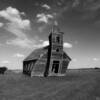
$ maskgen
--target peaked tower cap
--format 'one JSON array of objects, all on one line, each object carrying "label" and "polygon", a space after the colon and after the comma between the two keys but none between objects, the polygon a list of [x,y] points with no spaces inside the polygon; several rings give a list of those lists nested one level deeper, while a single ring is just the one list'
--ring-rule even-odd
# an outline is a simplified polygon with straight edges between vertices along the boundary
[{"label": "peaked tower cap", "polygon": [[60,31],[60,29],[58,25],[58,22],[56,21],[54,21],[51,31],[51,33],[59,33],[57,34],[61,33],[64,34],[64,33]]}]

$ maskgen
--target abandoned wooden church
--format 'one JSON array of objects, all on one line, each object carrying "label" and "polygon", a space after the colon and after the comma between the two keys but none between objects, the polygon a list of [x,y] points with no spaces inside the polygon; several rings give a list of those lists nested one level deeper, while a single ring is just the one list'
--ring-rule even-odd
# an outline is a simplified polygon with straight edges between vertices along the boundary
[{"label": "abandoned wooden church", "polygon": [[66,72],[68,65],[71,60],[71,59],[63,50],[63,32],[58,31],[57,28],[58,27],[54,27],[51,32],[49,36],[49,45],[45,47],[34,50],[29,56],[24,59],[23,64],[23,73],[31,76],[37,76],[41,75],[47,77],[47,76],[56,75],[64,75]]}]

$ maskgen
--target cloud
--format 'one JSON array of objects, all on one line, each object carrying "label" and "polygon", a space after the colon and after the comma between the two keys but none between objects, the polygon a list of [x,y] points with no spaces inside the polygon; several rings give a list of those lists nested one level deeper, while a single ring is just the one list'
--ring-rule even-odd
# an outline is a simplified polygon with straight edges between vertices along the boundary
[{"label": "cloud", "polygon": [[44,40],[40,41],[39,40],[34,38],[33,40],[25,39],[15,38],[17,39],[8,40],[7,43],[8,45],[19,46],[19,47],[24,49],[25,48],[30,49],[34,49],[43,47],[48,45],[50,43],[47,41],[42,41]]},{"label": "cloud", "polygon": [[5,23],[5,29],[11,33],[16,36],[16,38],[8,40],[7,40],[6,44],[11,45],[18,46],[22,48],[26,48],[25,47],[29,48],[31,43],[32,43],[30,39],[28,39],[26,32],[27,32],[31,29],[30,20],[26,19],[23,19],[21,15],[25,15],[25,13],[24,12],[20,12],[18,9],[10,7],[6,8],[5,10],[1,10],[0,13],[0,17],[4,18],[4,19],[8,21]]},{"label": "cloud", "polygon": [[42,46],[46,46],[49,45],[49,41],[43,41]]},{"label": "cloud", "polygon": [[72,5],[72,7],[76,7],[80,4],[79,0],[75,0]]},{"label": "cloud", "polygon": [[10,32],[19,38],[27,38],[26,34],[20,29],[17,27],[16,26],[14,23],[8,23],[6,29],[6,30]]},{"label": "cloud", "polygon": [[4,24],[0,22],[0,27],[3,27]]},{"label": "cloud", "polygon": [[77,62],[77,59],[75,58],[71,60],[74,62]]},{"label": "cloud", "polygon": [[36,21],[39,23],[41,23],[42,22],[47,24],[49,21],[49,20],[54,18],[54,16],[50,14],[46,14],[42,13],[41,14],[37,14],[37,16],[36,16],[38,20]]},{"label": "cloud", "polygon": [[46,27],[46,25],[40,25],[42,26],[38,27],[38,31],[41,32],[43,32]]},{"label": "cloud", "polygon": [[20,12],[15,8],[9,7],[4,10],[1,10],[0,13],[0,17],[1,17],[8,21],[7,23],[6,21],[5,29],[12,33],[13,34],[20,38],[24,38],[23,37],[25,38],[26,36],[24,32],[25,30],[29,30],[30,28],[30,20],[26,19],[22,19],[21,15],[25,14],[23,13],[25,12]]},{"label": "cloud", "polygon": [[54,14],[49,14],[41,13],[39,14],[36,15],[37,21],[37,23],[46,23],[38,27],[38,31],[40,32],[44,32],[42,31],[47,28],[47,25],[50,25],[54,22],[55,16]]},{"label": "cloud", "polygon": [[[72,48],[72,44],[66,42],[64,43],[63,44],[64,48]],[[49,41],[43,41],[41,45],[40,43],[40,47],[46,46],[49,45]]]},{"label": "cloud", "polygon": [[99,61],[100,59],[98,58],[93,58],[93,61]]},{"label": "cloud", "polygon": [[9,45],[20,46],[18,47],[25,48],[31,48],[32,46],[32,41],[28,39],[24,39],[16,38],[17,39],[8,40],[7,43]]},{"label": "cloud", "polygon": [[0,46],[4,45],[0,43]]},{"label": "cloud", "polygon": [[1,10],[0,13],[0,17],[2,17],[9,21],[10,22],[15,23],[18,27],[23,29],[28,28],[29,28],[30,24],[30,21],[27,19],[23,19],[22,20],[21,15],[23,15],[23,12],[19,12],[16,8],[9,7],[4,10]]},{"label": "cloud", "polygon": [[43,5],[42,6],[42,7],[48,10],[52,8],[48,5],[46,4],[45,4]]},{"label": "cloud", "polygon": [[66,42],[62,45],[66,48],[72,48],[72,44],[71,44],[67,42]]},{"label": "cloud", "polygon": [[5,60],[0,63],[5,64],[9,64],[10,62],[11,61]]},{"label": "cloud", "polygon": [[17,53],[13,55],[15,56],[13,57],[23,58],[25,56],[23,54]]},{"label": "cloud", "polygon": [[[40,48],[45,46],[48,46],[49,45],[49,42],[48,41],[41,40],[41,42],[39,43],[38,42],[33,45],[33,48]],[[42,42],[42,43],[41,43]]]}]

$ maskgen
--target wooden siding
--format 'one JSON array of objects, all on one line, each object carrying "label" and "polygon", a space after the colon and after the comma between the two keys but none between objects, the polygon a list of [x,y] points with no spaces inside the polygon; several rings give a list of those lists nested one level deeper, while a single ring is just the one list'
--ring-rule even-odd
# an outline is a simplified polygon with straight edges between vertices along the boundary
[{"label": "wooden siding", "polygon": [[29,75],[31,75],[31,72],[34,67],[35,64],[37,60],[33,60],[29,61],[24,61],[23,64],[23,73]]},{"label": "wooden siding", "polygon": [[47,61],[47,53],[43,53],[45,54],[41,54],[43,55],[41,56],[40,57],[36,63],[35,64],[34,68],[33,68],[31,76],[33,76],[37,74],[37,73],[41,74],[45,74],[44,73],[46,67]]},{"label": "wooden siding", "polygon": [[63,60],[62,65],[61,73],[63,74],[66,73],[67,68],[69,63],[67,60]]},{"label": "wooden siding", "polygon": [[[35,60],[25,61],[23,63],[23,73],[31,76],[36,76],[34,75],[38,76],[36,75],[42,75],[43,77],[46,66],[47,62],[47,55],[48,57],[47,52],[46,52],[43,54],[44,53],[40,54],[40,58],[37,59],[39,60],[33,59]],[[69,60],[67,56],[63,53],[63,60],[62,64],[61,71],[62,74],[66,73],[67,68],[69,63]],[[55,59],[60,61],[60,56],[59,59],[56,55],[54,59],[52,58],[51,57],[52,61]]]}]

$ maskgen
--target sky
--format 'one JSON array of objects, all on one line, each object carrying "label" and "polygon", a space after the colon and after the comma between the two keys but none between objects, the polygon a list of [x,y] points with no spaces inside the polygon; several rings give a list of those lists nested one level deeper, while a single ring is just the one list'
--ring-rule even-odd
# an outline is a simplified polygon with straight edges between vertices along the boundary
[{"label": "sky", "polygon": [[48,45],[48,37],[50,33],[51,27],[56,23],[60,29],[60,31],[64,32],[64,51],[70,56],[72,60],[70,63],[68,68],[72,69],[79,68],[89,68],[100,67],[100,0],[0,0],[0,66],[5,66],[9,68],[10,69],[22,69],[22,63],[25,58],[26,57],[35,49],[43,47],[47,45]]}]

